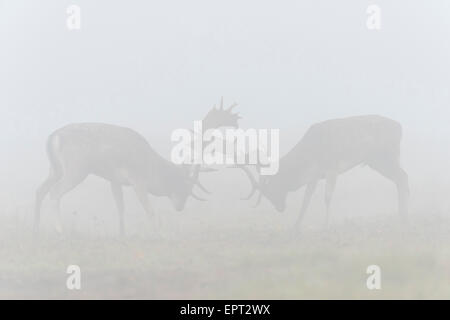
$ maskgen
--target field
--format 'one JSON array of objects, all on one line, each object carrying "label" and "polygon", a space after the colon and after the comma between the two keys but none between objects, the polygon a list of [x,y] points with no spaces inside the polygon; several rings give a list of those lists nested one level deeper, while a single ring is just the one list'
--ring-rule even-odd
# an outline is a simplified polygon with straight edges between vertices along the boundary
[{"label": "field", "polygon": [[[212,220],[204,215],[196,218],[168,216],[159,232],[148,226],[123,238],[114,235],[89,233],[84,230],[73,230],[60,235],[50,229],[43,231],[37,241],[30,235],[30,224],[13,218],[3,218],[0,234],[0,298],[51,298],[74,299],[88,298],[161,299],[336,299],[346,298],[367,299],[410,299],[450,298],[450,220],[437,215],[411,215],[408,226],[403,225],[394,215],[381,215],[376,218],[359,218],[337,219],[327,228],[319,224],[304,224],[301,233],[292,231],[292,220],[268,213],[262,213],[257,217],[255,213],[232,218],[223,217]],[[373,264],[381,266],[382,290],[368,290],[366,286],[366,267]],[[73,264],[81,267],[81,290],[70,291],[66,287],[66,267]]]}]

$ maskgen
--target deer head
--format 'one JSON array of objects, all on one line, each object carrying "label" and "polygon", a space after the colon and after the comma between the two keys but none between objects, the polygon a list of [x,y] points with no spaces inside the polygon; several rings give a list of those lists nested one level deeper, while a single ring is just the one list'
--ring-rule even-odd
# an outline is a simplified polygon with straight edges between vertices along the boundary
[{"label": "deer head", "polygon": [[201,201],[205,201],[207,200],[197,195],[194,191],[194,187],[196,186],[205,193],[209,194],[212,193],[202,185],[199,180],[199,172],[211,172],[215,169],[203,168],[199,165],[183,165],[177,168],[177,172],[181,174],[181,180],[176,178],[172,181],[179,181],[176,183],[171,183],[171,185],[169,197],[174,207],[177,211],[181,211],[184,207],[187,200],[190,196],[195,199]]}]

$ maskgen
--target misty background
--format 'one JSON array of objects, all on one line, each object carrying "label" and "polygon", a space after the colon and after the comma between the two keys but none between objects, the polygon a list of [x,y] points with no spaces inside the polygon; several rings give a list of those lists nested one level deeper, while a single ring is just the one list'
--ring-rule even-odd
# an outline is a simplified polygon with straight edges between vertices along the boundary
[{"label": "misty background", "polygon": [[[171,145],[170,134],[175,128],[192,128],[193,121],[200,119],[223,95],[226,103],[238,102],[242,128],[280,128],[282,155],[296,143],[311,124],[333,118],[364,114],[378,114],[393,118],[403,125],[404,132],[402,161],[410,176],[413,196],[419,188],[422,193],[412,198],[420,205],[419,198],[448,191],[450,126],[448,126],[450,99],[448,85],[450,79],[449,4],[445,1],[433,1],[432,5],[422,1],[376,1],[381,8],[382,28],[378,32],[366,28],[368,1],[285,1],[274,3],[270,1],[229,1],[225,3],[213,1],[169,1],[162,3],[143,1],[1,1],[0,14],[0,109],[0,139],[2,154],[0,158],[0,186],[2,207],[12,208],[31,202],[36,187],[47,174],[47,160],[44,148],[46,139],[55,129],[73,122],[106,122],[130,127],[143,134],[157,151],[168,159]],[[66,9],[72,3],[81,7],[81,30],[68,31]],[[438,205],[448,209],[447,197],[441,197]],[[366,183],[374,183],[377,178],[373,176]],[[353,192],[366,188],[360,184]],[[336,199],[341,191],[338,184]]]},{"label": "misty background", "polygon": [[[445,0],[423,1],[358,1],[354,0],[274,1],[130,1],[1,0],[0,8],[0,214],[4,216],[19,214],[26,224],[31,224],[35,190],[47,175],[49,166],[44,143],[51,132],[67,124],[77,122],[101,122],[130,127],[143,135],[157,152],[169,160],[171,132],[178,128],[192,128],[194,120],[200,120],[223,95],[226,106],[236,101],[243,119],[239,121],[242,128],[280,128],[281,156],[293,147],[313,123],[335,118],[367,114],[379,114],[401,122],[403,129],[401,161],[410,178],[412,216],[450,216],[450,125],[450,97],[448,88],[450,81],[450,2]],[[249,208],[252,203],[239,200],[251,187],[243,172],[223,168],[220,172],[202,176],[201,180],[213,193],[204,204],[190,199],[183,214],[175,213],[168,200],[150,197],[156,210],[175,223],[201,223],[195,228],[217,226],[231,219],[238,223],[241,216],[250,226],[252,219],[259,219],[258,210]],[[396,212],[396,190],[392,183],[368,168],[359,167],[339,177],[332,205],[331,221],[354,216],[393,216]],[[79,230],[96,231],[91,216],[100,216],[107,225],[102,232],[114,234],[117,229],[117,216],[108,183],[96,177],[91,177],[62,200],[62,211],[68,220],[73,211],[87,221]],[[280,215],[263,199],[262,214],[274,223],[292,224],[300,207],[303,190],[288,197],[287,212]],[[133,234],[145,217],[134,195],[126,190],[125,197],[127,232]],[[313,199],[305,221],[306,225],[324,219],[323,188],[321,184]],[[366,9],[371,3],[381,7],[381,30],[368,30]],[[81,7],[81,30],[68,30],[66,8],[73,4]],[[45,206],[42,213],[44,226],[51,213]]]}]

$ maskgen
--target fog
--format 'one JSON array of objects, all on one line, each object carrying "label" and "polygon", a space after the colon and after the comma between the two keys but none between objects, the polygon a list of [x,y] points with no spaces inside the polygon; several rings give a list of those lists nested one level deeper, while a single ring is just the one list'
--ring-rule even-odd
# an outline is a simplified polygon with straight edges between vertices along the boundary
[{"label": "fog", "polygon": [[[450,3],[444,0],[426,1],[245,1],[121,1],[1,0],[0,5],[0,233],[0,298],[201,298],[450,298],[448,288],[450,205],[450,133],[449,118],[450,46]],[[357,166],[338,177],[326,226],[325,183],[321,178],[299,231],[293,228],[302,204],[304,187],[288,194],[285,212],[279,213],[265,196],[258,208],[251,208],[257,199],[241,200],[252,188],[243,171],[216,164],[217,172],[200,173],[199,181],[213,193],[209,196],[196,187],[195,191],[208,201],[200,202],[190,196],[183,210],[177,213],[168,198],[149,195],[149,200],[161,223],[148,219],[132,188],[124,187],[126,235],[120,237],[117,211],[108,181],[93,175],[63,197],[61,204],[62,232],[54,230],[56,213],[48,196],[43,203],[38,241],[32,234],[36,190],[48,175],[50,165],[46,150],[47,139],[55,130],[72,123],[96,122],[128,127],[142,135],[159,155],[170,161],[171,133],[178,128],[192,129],[194,121],[203,119],[211,108],[218,105],[222,96],[226,106],[236,102],[240,128],[280,129],[280,156],[289,153],[312,125],[331,119],[377,114],[394,120],[402,125],[400,164],[409,176],[409,203],[408,224],[398,214],[396,185],[367,166]],[[366,266],[377,263],[387,275],[382,290],[369,290],[365,288]],[[65,287],[67,265],[81,266],[83,289],[72,291]],[[366,25],[368,5],[376,3],[381,9],[381,30],[369,30]],[[74,3],[81,8],[81,30],[68,30],[66,9]]]}]

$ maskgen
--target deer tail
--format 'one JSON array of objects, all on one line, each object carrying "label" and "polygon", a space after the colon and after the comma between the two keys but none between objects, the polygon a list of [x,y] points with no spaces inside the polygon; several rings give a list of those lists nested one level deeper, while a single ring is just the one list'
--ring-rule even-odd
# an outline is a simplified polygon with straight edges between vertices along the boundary
[{"label": "deer tail", "polygon": [[50,163],[52,172],[55,178],[60,178],[63,174],[63,165],[62,160],[58,155],[58,154],[61,149],[61,137],[57,134],[53,134],[51,135],[50,135],[47,141],[46,149],[48,158]]}]

